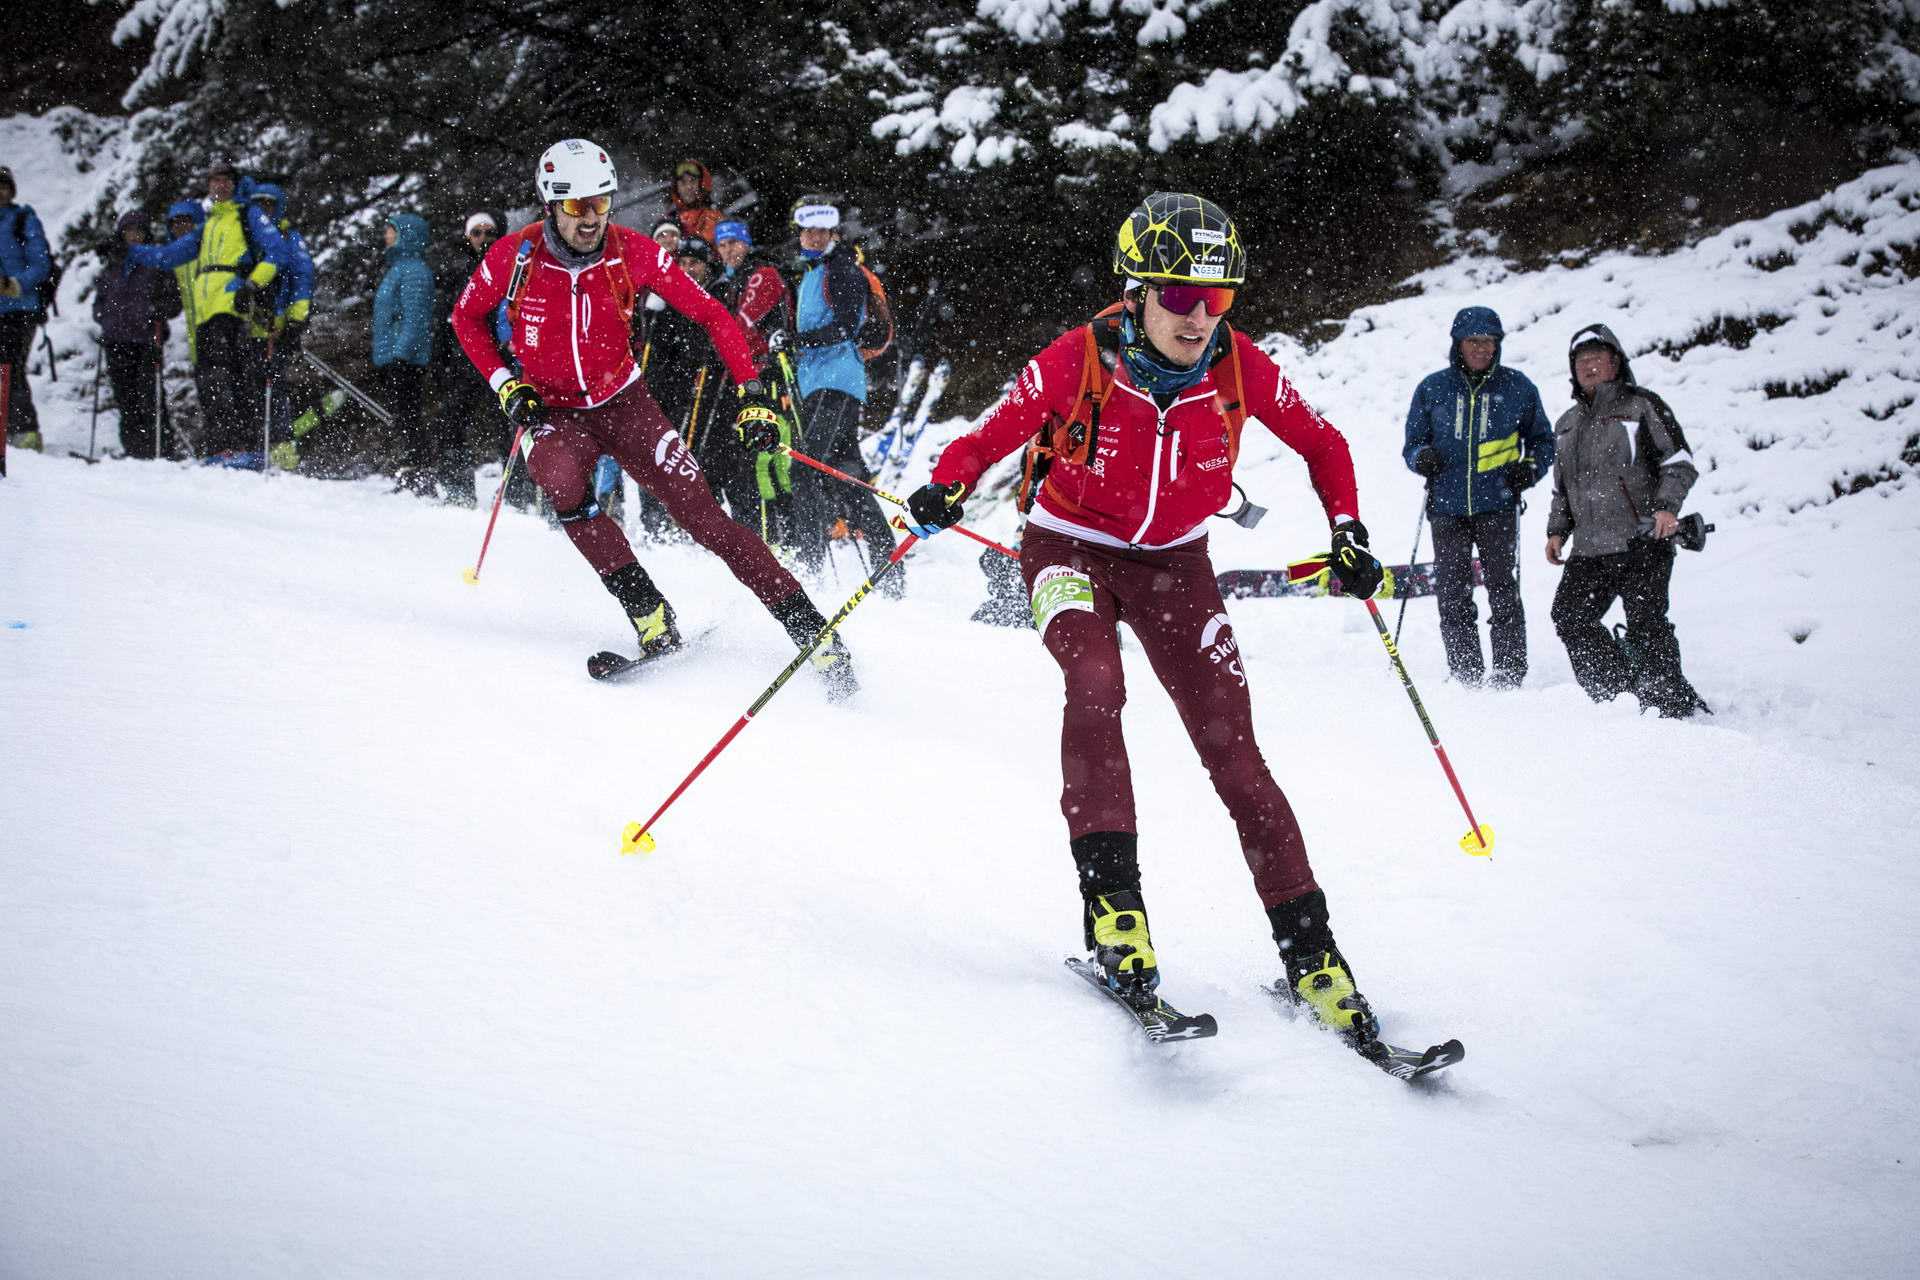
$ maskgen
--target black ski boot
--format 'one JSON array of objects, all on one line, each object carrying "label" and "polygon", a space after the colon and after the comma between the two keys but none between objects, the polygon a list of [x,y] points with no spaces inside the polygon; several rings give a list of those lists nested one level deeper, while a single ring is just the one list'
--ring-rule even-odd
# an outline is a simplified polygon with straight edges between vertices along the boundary
[{"label": "black ski boot", "polygon": [[607,575],[602,581],[621,604],[635,630],[639,645],[640,660],[644,662],[663,656],[680,648],[683,642],[671,605],[666,601],[642,566],[635,561]]},{"label": "black ski boot", "polygon": [[[836,702],[844,701],[859,691],[850,653],[837,632],[827,645],[813,651],[810,662],[825,684],[830,700]],[[828,623],[803,591],[798,591],[771,607],[770,611],[797,647],[804,649],[811,645]]]},{"label": "black ski boot", "polygon": [[1286,974],[1274,989],[1297,1007],[1306,1009],[1323,1027],[1336,1031],[1363,1055],[1379,1038],[1379,1026],[1365,998],[1361,995],[1330,931],[1324,892],[1317,890],[1267,909]]}]

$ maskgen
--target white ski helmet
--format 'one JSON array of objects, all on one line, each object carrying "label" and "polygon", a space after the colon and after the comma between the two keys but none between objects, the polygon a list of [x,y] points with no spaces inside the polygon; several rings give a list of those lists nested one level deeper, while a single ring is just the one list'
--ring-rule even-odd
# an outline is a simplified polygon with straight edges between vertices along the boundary
[{"label": "white ski helmet", "polygon": [[543,154],[536,169],[536,182],[543,204],[567,198],[592,196],[614,192],[619,187],[615,171],[607,153],[595,143],[585,139],[573,138],[556,143]]}]

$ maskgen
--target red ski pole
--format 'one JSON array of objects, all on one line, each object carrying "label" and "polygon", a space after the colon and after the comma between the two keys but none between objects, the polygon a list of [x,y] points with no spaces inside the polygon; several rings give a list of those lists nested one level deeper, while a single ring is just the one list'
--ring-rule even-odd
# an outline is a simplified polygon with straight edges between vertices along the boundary
[{"label": "red ski pole", "polygon": [[12,368],[11,364],[0,364],[0,479],[6,476],[6,447],[8,432],[10,405],[10,384]]},{"label": "red ski pole", "polygon": [[651,833],[652,826],[734,739],[812,655],[833,636],[837,628],[874,588],[876,583],[897,565],[918,538],[909,533],[895,548],[887,561],[863,583],[814,638],[787,666],[681,782],[645,823],[631,822],[623,831],[621,852],[646,854],[654,850],[656,843]]},{"label": "red ski pole", "polygon": [[1388,653],[1394,669],[1403,684],[1448,780],[1472,827],[1459,841],[1462,851],[1475,856],[1491,856],[1494,835],[1490,827],[1477,822],[1433,725],[1404,666],[1396,646],[1373,599],[1368,597],[1364,602]]},{"label": "red ski pole", "polygon": [[[903,508],[907,506],[905,501],[868,482],[832,467],[789,447],[780,450],[795,460],[834,476],[869,489],[884,500]],[[953,525],[952,530],[1017,560],[1018,553],[961,525]]]},{"label": "red ski pole", "polygon": [[526,430],[526,426],[520,426],[517,431],[504,464],[502,476],[496,491],[479,555],[475,565],[463,571],[463,579],[470,585],[477,585],[480,572],[503,500],[504,494]]}]

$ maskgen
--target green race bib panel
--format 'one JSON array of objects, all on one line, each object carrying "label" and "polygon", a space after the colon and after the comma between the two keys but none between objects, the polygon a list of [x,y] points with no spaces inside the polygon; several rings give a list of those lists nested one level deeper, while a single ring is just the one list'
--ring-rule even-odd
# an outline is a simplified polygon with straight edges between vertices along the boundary
[{"label": "green race bib panel", "polygon": [[1092,582],[1086,573],[1064,565],[1054,565],[1042,570],[1035,578],[1030,601],[1036,628],[1043,637],[1051,620],[1062,612],[1068,610],[1095,611]]}]

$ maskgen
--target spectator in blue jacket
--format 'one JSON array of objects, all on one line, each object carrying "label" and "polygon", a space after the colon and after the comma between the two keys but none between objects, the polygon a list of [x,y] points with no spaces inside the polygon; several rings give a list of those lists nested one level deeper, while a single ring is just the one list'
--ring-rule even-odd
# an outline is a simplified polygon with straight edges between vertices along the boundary
[{"label": "spectator in blue jacket", "polygon": [[432,353],[434,281],[425,257],[429,241],[429,225],[418,215],[402,213],[389,218],[385,228],[387,270],[381,279],[373,304],[372,363],[387,408],[392,413],[400,451],[400,478],[404,486],[421,493],[430,492],[436,451],[422,407],[425,380]]},{"label": "spectator in blue jacket", "polygon": [[[1553,431],[1536,387],[1523,373],[1500,364],[1503,324],[1491,307],[1471,306],[1460,310],[1452,322],[1448,366],[1424,378],[1415,390],[1406,421],[1403,457],[1410,469],[1426,478],[1436,563],[1435,578],[1442,641],[1453,678],[1468,686],[1519,687],[1528,671],[1524,613],[1519,591],[1516,524],[1525,491],[1553,466]],[[1477,547],[1488,593],[1492,674],[1489,680],[1477,632],[1473,564]]]},{"label": "spectator in blue jacket", "polygon": [[264,402],[267,384],[273,386],[272,458],[275,464],[290,470],[297,466],[298,454],[292,437],[293,401],[285,380],[293,359],[298,355],[312,305],[315,268],[301,232],[291,224],[283,191],[277,184],[261,182],[254,187],[251,202],[282,236],[285,264],[268,289],[271,317],[263,311],[258,322],[250,326],[249,337],[254,345],[255,369],[262,384],[255,393]]},{"label": "spectator in blue jacket", "polygon": [[44,229],[32,207],[15,203],[16,187],[11,169],[0,165],[0,365],[12,366],[5,431],[20,447],[39,449],[41,445],[37,415],[25,372],[35,329],[46,319],[40,296],[41,286],[51,277],[52,259]]}]

